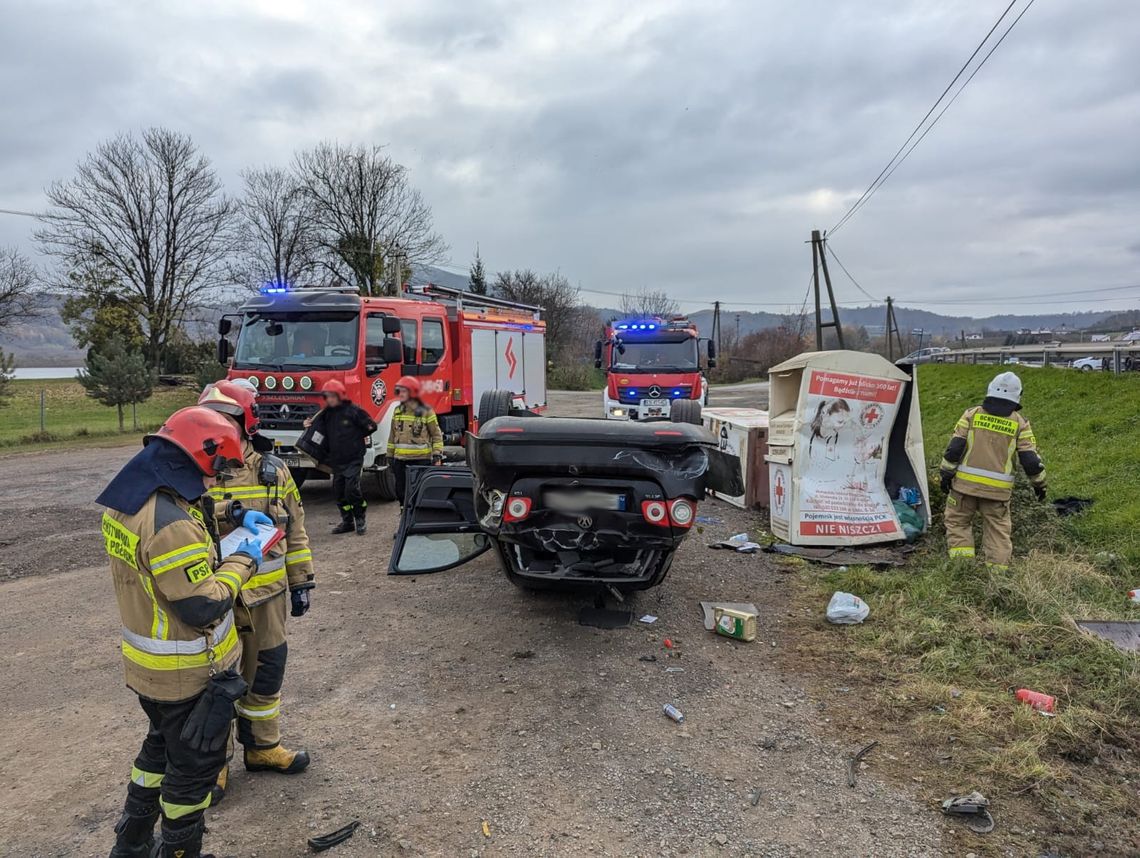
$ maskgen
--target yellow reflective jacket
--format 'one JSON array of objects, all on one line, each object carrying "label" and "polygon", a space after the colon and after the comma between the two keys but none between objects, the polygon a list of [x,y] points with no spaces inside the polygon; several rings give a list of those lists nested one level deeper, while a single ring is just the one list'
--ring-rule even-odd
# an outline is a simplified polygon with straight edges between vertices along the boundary
[{"label": "yellow reflective jacket", "polygon": [[1010,499],[1014,482],[1014,459],[1016,455],[1032,484],[1044,486],[1046,481],[1045,469],[1037,450],[1035,437],[1029,421],[1014,409],[1007,417],[989,413],[982,405],[967,409],[958,422],[941,464],[941,470],[954,473],[952,488],[960,493],[985,499],[1005,501]]},{"label": "yellow reflective jacket", "polygon": [[435,411],[425,404],[400,403],[393,410],[387,453],[388,457],[401,460],[426,459],[443,452],[443,438]]},{"label": "yellow reflective jacket", "polygon": [[241,603],[248,608],[262,603],[286,590],[314,582],[312,555],[305,527],[304,511],[298,489],[287,467],[278,458],[272,485],[262,483],[263,456],[246,439],[243,443],[244,465],[232,472],[232,477],[210,488],[208,494],[213,504],[219,535],[225,536],[237,527],[230,515],[234,502],[240,502],[242,509],[253,509],[271,516],[285,531],[285,537],[269,549],[258,570],[243,586],[240,596]]},{"label": "yellow reflective jacket", "polygon": [[102,532],[122,621],[122,652],[127,686],[143,697],[169,703],[193,698],[206,687],[211,663],[219,670],[233,666],[241,655],[232,607],[237,593],[256,568],[252,560],[240,555],[219,563],[216,550],[199,510],[174,494],[159,489],[133,516],[107,509],[102,518]]}]

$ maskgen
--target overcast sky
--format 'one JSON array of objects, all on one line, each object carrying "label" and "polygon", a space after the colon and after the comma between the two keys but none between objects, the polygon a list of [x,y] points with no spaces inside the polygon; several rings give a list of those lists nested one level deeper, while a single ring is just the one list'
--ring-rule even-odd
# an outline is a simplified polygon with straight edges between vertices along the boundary
[{"label": "overcast sky", "polygon": [[[323,139],[386,144],[433,207],[437,226],[450,245],[451,267],[466,269],[478,242],[488,268],[559,269],[583,288],[616,291],[650,286],[691,302],[801,302],[810,268],[809,232],[832,226],[886,163],[1005,7],[1008,0],[691,0],[532,2],[521,0],[336,0],[214,0],[96,3],[0,0],[0,208],[40,209],[46,183],[69,176],[84,153],[115,132],[162,124],[192,134],[234,192],[242,166],[288,162],[293,150]],[[835,251],[869,293],[959,314],[971,307],[930,303],[978,298],[977,313],[1140,306],[1140,289],[1063,299],[1035,294],[1140,284],[1140,5],[1133,0],[1038,0],[937,127],[869,204],[832,239]],[[0,242],[32,247],[30,220],[0,214]],[[836,270],[839,299],[854,302],[863,296]]]}]

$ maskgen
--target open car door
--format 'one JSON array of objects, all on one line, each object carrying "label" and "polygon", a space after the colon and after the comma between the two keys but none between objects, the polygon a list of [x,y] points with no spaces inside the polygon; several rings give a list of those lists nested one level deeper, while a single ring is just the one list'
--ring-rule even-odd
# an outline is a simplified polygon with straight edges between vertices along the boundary
[{"label": "open car door", "polygon": [[453,568],[471,560],[488,550],[492,544],[491,538],[480,529],[474,507],[473,478],[469,468],[461,466],[433,466],[409,468],[407,498],[389,565],[388,574],[427,574]]}]

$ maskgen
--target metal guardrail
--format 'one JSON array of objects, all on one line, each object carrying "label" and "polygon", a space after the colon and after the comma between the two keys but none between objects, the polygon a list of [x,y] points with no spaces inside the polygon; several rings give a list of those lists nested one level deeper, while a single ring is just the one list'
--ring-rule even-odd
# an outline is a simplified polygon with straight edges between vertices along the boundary
[{"label": "metal guardrail", "polygon": [[1140,342],[1110,342],[1106,343],[1064,343],[1053,345],[1026,345],[954,349],[939,358],[940,362],[998,364],[1005,364],[1009,358],[1025,359],[1029,362],[1043,366],[1064,365],[1075,359],[1100,356],[1106,358],[1109,369],[1115,373],[1136,370],[1140,370]]}]

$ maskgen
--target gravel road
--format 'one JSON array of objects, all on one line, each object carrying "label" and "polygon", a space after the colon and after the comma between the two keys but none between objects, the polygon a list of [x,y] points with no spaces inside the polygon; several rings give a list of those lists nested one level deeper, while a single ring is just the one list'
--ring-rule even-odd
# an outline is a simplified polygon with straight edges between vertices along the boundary
[{"label": "gravel road", "polygon": [[[293,778],[236,771],[227,802],[209,813],[208,845],[221,855],[268,858],[306,855],[305,840],[359,818],[362,828],[330,856],[399,855],[577,855],[926,856],[943,854],[944,831],[935,815],[905,790],[878,780],[872,764],[849,789],[844,758],[853,750],[830,742],[827,703],[806,693],[810,678],[782,672],[772,655],[791,645],[788,572],[766,558],[708,551],[706,544],[741,530],[763,529],[759,516],[710,500],[699,511],[713,518],[685,543],[665,584],[634,599],[635,615],[656,614],[657,622],[607,632],[577,624],[585,600],[516,591],[487,555],[463,568],[431,576],[390,578],[384,574],[395,518],[392,506],[373,505],[368,537],[328,535],[337,517],[326,482],[304,488],[320,581],[311,614],[292,623],[282,722],[288,742],[308,747],[315,761],[309,771]],[[110,447],[0,458],[0,669],[8,679],[0,710],[6,728],[0,735],[0,856],[102,856],[107,854],[127,772],[143,732],[143,715],[121,679],[116,611],[101,552],[94,496],[132,451]],[[740,644],[704,631],[697,602],[703,598],[755,602],[761,609],[760,638]],[[600,410],[599,394],[552,393],[550,413],[592,416]],[[712,404],[765,407],[766,384],[716,388]],[[665,702],[684,710],[685,724],[675,724],[660,713]],[[663,637],[679,641],[680,659],[667,658]]]}]

